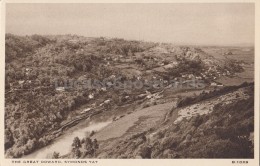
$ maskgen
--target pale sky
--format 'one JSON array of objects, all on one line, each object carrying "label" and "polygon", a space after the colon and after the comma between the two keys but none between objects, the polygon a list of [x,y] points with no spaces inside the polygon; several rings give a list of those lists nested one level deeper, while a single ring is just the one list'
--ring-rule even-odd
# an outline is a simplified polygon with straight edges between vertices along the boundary
[{"label": "pale sky", "polygon": [[88,37],[117,37],[121,38],[139,40],[161,42],[169,42],[177,44],[191,44],[214,45],[221,45],[254,44],[254,4],[246,3],[220,4],[213,3],[211,4],[6,4],[6,32],[20,35],[43,34],[73,34],[82,35]]}]

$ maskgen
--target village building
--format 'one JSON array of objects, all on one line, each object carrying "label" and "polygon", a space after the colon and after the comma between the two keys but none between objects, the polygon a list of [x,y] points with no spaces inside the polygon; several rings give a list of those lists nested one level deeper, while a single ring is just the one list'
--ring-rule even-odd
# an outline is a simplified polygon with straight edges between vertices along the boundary
[{"label": "village building", "polygon": [[188,77],[190,79],[194,78],[194,75],[193,74],[189,74]]},{"label": "village building", "polygon": [[203,78],[201,76],[197,76],[196,79],[201,80]]},{"label": "village building", "polygon": [[23,84],[25,81],[24,80],[20,80],[18,81],[19,85]]},{"label": "village building", "polygon": [[56,87],[56,91],[63,92],[65,91],[65,87]]},{"label": "village building", "polygon": [[220,87],[224,85],[222,84],[217,82],[213,82],[209,85],[214,86],[219,86]]},{"label": "village building", "polygon": [[107,91],[106,87],[102,87],[101,90],[102,91]]},{"label": "village building", "polygon": [[94,98],[94,94],[92,93],[88,95],[89,100],[90,99],[93,99]]}]

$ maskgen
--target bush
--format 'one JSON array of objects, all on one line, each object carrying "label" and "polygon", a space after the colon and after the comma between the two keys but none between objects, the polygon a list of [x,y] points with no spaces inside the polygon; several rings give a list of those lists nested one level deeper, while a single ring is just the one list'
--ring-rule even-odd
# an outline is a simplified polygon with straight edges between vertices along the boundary
[{"label": "bush", "polygon": [[199,127],[203,122],[203,117],[201,116],[196,116],[192,121],[192,125],[196,127]]},{"label": "bush", "polygon": [[58,155],[61,155],[57,152],[53,152],[52,159],[57,159],[61,156]]},{"label": "bush", "polygon": [[140,150],[140,155],[141,157],[146,159],[150,159],[151,157],[152,150],[151,147],[147,146],[143,146]]}]

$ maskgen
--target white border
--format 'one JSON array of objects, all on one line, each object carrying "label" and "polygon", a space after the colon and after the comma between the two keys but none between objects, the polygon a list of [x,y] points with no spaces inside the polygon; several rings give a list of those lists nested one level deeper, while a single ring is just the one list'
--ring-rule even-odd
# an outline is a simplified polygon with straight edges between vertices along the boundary
[{"label": "white border", "polygon": [[[90,165],[108,165],[119,166],[124,165],[128,166],[133,165],[147,165],[151,166],[160,165],[168,166],[179,165],[186,166],[195,165],[206,166],[213,165],[211,166],[236,165],[246,165],[259,166],[259,98],[259,72],[260,40],[259,25],[260,11],[259,0],[194,0],[132,0],[95,0],[73,0],[36,0],[4,0],[0,1],[1,21],[1,29],[0,56],[0,62],[1,72],[0,76],[1,98],[0,102],[1,110],[0,117],[1,125],[0,130],[1,134],[0,141],[0,166],[23,165],[45,165],[58,165],[56,166],[65,165],[87,165],[87,164],[12,164],[13,159],[5,159],[4,156],[4,95],[5,57],[5,46],[4,42],[5,36],[5,4],[8,3],[255,3],[255,135],[254,133],[255,139],[255,147],[254,149],[255,159],[86,159],[88,161],[98,161],[98,164],[93,164],[87,163]],[[232,164],[232,160],[237,161],[248,161],[248,164]],[[24,159],[15,159],[18,161],[27,161]],[[36,161],[47,161],[47,159],[39,160]],[[75,160],[74,158],[69,160]]]}]

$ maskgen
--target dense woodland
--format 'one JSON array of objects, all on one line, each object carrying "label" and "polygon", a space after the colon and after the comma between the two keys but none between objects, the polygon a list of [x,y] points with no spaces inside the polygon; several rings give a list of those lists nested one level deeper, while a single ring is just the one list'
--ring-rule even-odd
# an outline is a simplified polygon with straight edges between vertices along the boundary
[{"label": "dense woodland", "polygon": [[68,79],[76,80],[83,75],[86,77],[99,79],[106,78],[113,74],[119,74],[118,70],[114,70],[112,66],[105,66],[106,62],[104,60],[106,54],[116,54],[126,56],[130,56],[136,52],[140,52],[154,45],[150,43],[142,43],[134,41],[130,42],[119,39],[105,42],[103,38],[92,39],[76,36],[69,35],[65,36],[42,36],[36,35],[24,37],[6,34],[6,65],[5,96],[6,100],[5,107],[5,131],[6,135],[5,142],[5,147],[7,156],[20,157],[40,147],[48,144],[53,138],[45,134],[58,127],[60,123],[67,115],[71,111],[88,101],[87,97],[90,92],[86,90],[79,90],[75,89],[69,92],[61,93],[56,92],[54,85]]}]

